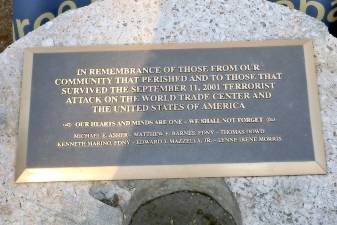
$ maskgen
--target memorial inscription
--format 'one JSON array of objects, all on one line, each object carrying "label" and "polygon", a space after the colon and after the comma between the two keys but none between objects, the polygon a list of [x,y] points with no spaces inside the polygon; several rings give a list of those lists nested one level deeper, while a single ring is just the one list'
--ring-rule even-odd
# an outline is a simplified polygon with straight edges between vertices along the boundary
[{"label": "memorial inscription", "polygon": [[17,182],[159,178],[182,177],[289,175],[325,173],[325,162],[319,115],[319,108],[311,40],[285,40],[279,41],[237,42],[213,44],[182,44],[67,48],[35,48],[26,50],[20,117],[20,127],[16,174]]}]

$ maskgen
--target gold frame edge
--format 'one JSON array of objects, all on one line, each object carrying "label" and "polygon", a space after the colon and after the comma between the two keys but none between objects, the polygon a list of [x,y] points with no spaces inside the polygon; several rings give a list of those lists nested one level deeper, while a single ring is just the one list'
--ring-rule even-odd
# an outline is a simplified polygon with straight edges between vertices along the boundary
[{"label": "gold frame edge", "polygon": [[20,104],[19,117],[19,126],[18,145],[16,151],[16,158],[15,175],[16,181],[23,172],[26,168],[27,151],[28,133],[29,120],[30,110],[30,104],[31,86],[32,78],[33,60],[33,56],[34,52],[29,49],[24,49],[24,65],[23,76],[21,86]]},{"label": "gold frame edge", "polygon": [[307,161],[305,162],[281,162],[259,163],[244,163],[222,164],[203,164],[183,165],[137,166],[124,166],[86,167],[43,168],[32,168],[24,170],[20,177],[16,181],[17,183],[36,182],[72,181],[108,180],[148,179],[171,178],[205,177],[235,177],[242,176],[246,177],[251,176],[267,176],[290,175],[294,175],[325,174],[325,172],[317,162],[313,161]]},{"label": "gold frame edge", "polygon": [[309,40],[304,42],[303,46],[306,75],[307,85],[308,100],[310,117],[312,136],[313,143],[314,149],[315,160],[322,169],[326,174],[327,169],[325,152],[324,149],[324,143],[323,139],[321,118],[320,109],[319,93],[317,85],[317,79],[315,65],[314,54],[314,50],[313,41]]}]

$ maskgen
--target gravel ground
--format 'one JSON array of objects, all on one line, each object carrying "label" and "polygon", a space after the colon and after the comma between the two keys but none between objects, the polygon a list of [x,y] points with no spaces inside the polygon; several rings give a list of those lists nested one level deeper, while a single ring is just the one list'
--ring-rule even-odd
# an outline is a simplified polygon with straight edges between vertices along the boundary
[{"label": "gravel ground", "polygon": [[0,52],[2,52],[12,41],[11,18],[12,12],[12,1],[8,0],[0,0]]}]

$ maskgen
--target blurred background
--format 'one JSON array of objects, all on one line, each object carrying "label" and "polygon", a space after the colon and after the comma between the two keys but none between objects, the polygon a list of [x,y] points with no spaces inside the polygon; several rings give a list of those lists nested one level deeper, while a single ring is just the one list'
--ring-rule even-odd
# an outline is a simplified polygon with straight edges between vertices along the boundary
[{"label": "blurred background", "polygon": [[[35,29],[59,15],[68,10],[75,9],[87,5],[96,0],[54,0],[50,1],[46,0],[0,0],[0,52],[4,50],[9,44],[25,35],[29,32]],[[268,0],[283,5],[287,7],[299,10],[325,23],[329,29],[330,33],[337,37],[337,0]]]},{"label": "blurred background", "polygon": [[7,46],[12,42],[12,21],[12,1],[10,0],[0,0],[0,52]]}]

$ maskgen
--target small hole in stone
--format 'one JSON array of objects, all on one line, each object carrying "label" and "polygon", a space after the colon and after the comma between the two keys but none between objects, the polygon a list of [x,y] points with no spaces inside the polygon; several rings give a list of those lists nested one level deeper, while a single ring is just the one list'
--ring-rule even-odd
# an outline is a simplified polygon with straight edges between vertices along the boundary
[{"label": "small hole in stone", "polygon": [[100,199],[100,201],[104,203],[113,207],[115,207],[119,206],[119,203],[120,199],[118,195],[119,194],[115,194],[114,193],[113,198],[109,199],[105,198]]}]

